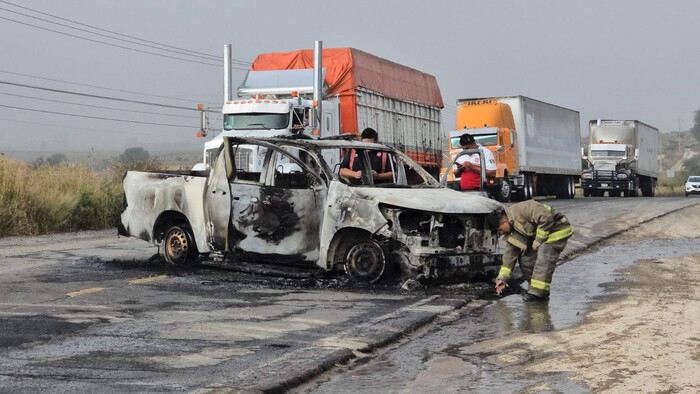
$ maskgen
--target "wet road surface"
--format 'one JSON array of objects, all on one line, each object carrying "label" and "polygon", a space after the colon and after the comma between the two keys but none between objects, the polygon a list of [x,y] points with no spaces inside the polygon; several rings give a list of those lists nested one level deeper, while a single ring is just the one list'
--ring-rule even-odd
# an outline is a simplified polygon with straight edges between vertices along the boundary
[{"label": "wet road surface", "polygon": [[[137,239],[117,238],[113,231],[76,233],[42,237],[0,239],[0,391],[27,392],[173,392],[233,390],[273,391],[293,387],[346,363],[353,371],[337,377],[343,386],[330,379],[326,386],[308,388],[317,392],[355,386],[347,376],[360,373],[379,388],[406,387],[382,383],[368,366],[384,370],[392,383],[404,379],[419,387],[437,371],[478,375],[473,387],[488,387],[498,367],[486,357],[463,350],[466,343],[519,330],[559,329],[576,322],[588,301],[599,294],[598,285],[584,285],[588,299],[565,298],[572,304],[557,304],[567,274],[575,280],[585,266],[585,255],[561,267],[555,276],[554,297],[547,310],[524,313],[518,297],[507,297],[480,310],[480,302],[469,304],[462,316],[451,316],[475,297],[491,295],[491,283],[431,288],[406,293],[392,283],[366,287],[351,286],[341,278],[309,279],[270,278],[203,267],[191,272],[168,269],[160,259],[151,259],[157,248]],[[700,202],[684,198],[624,199],[592,198],[547,202],[566,213],[577,230],[565,253],[573,256],[593,243],[638,224]],[[394,359],[381,348],[397,343],[408,352]],[[429,329],[435,331],[414,341],[411,332]],[[437,317],[438,321],[456,319],[452,325],[431,324]],[[471,368],[454,368],[453,360]],[[578,284],[573,279],[566,292]],[[365,362],[367,370],[356,367]],[[600,284],[608,276],[600,274]],[[644,258],[657,258],[647,252]]]},{"label": "wet road surface", "polygon": [[532,360],[533,354],[528,348],[515,346],[500,354],[495,354],[479,349],[478,342],[514,334],[553,331],[568,328],[578,323],[592,302],[601,298],[615,296],[618,286],[624,285],[625,269],[637,262],[648,262],[700,254],[700,238],[680,240],[657,240],[605,246],[594,252],[574,259],[560,266],[556,271],[552,287],[552,297],[549,303],[524,303],[517,294],[504,297],[485,307],[472,310],[465,308],[460,318],[452,323],[434,326],[428,331],[384,353],[363,365],[352,365],[339,369],[340,373],[324,376],[313,383],[300,388],[295,392],[316,393],[353,393],[366,391],[396,393],[457,392],[491,393],[495,392],[522,392],[537,386],[548,387],[554,392],[577,393],[589,392],[588,388],[570,380],[566,374],[531,374],[520,372],[519,365]]}]

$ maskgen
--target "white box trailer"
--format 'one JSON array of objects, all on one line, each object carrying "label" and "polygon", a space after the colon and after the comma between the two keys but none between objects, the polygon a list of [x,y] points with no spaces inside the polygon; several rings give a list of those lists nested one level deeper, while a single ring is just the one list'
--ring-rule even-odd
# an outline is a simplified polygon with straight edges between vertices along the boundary
[{"label": "white box trailer", "polygon": [[573,110],[523,96],[498,98],[500,101],[509,105],[513,114],[518,141],[519,171],[540,174],[580,175],[581,171],[580,148],[581,143],[580,122],[580,116],[578,111]]},{"label": "white box trailer", "polygon": [[[580,140],[580,117],[578,111],[573,110],[523,96],[507,96],[503,97],[467,98],[458,100],[456,131],[451,134],[455,142],[463,131],[474,135],[478,142],[493,151],[498,169],[495,181],[496,197],[501,201],[507,201],[511,190],[518,199],[528,199],[538,195],[555,195],[559,198],[573,198],[575,194],[575,185],[581,173]],[[455,144],[451,142],[451,148],[458,148]]]}]

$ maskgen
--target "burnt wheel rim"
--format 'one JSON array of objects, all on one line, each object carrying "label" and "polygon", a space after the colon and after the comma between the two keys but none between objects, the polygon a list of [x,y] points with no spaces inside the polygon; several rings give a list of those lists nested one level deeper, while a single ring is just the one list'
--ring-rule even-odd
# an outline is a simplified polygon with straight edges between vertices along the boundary
[{"label": "burnt wheel rim", "polygon": [[357,282],[372,283],[377,281],[383,273],[385,268],[385,255],[380,245],[372,241],[362,241],[352,246],[348,252],[345,264],[345,270],[347,274],[352,280]]},{"label": "burnt wheel rim", "polygon": [[180,265],[184,263],[187,257],[189,245],[185,232],[180,229],[175,229],[168,233],[165,244],[165,252],[168,260],[171,264]]},{"label": "burnt wheel rim", "polygon": [[510,196],[511,191],[511,187],[509,182],[504,180],[501,186],[501,196],[504,198],[506,198]]}]

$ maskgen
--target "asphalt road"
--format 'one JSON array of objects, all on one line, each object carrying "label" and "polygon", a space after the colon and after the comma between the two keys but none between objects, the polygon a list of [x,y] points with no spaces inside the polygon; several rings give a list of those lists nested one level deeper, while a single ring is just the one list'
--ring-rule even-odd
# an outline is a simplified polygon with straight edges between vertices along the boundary
[{"label": "asphalt road", "polygon": [[[277,391],[292,388],[342,364],[353,364],[372,359],[378,350],[405,339],[407,334],[489,304],[490,284],[430,288],[412,292],[400,291],[395,284],[354,287],[337,277],[320,280],[263,277],[204,266],[193,271],[174,271],[153,256],[158,249],[143,241],[117,237],[115,230],[38,237],[0,239],[0,391],[25,392],[186,392]],[[577,230],[564,253],[568,258],[585,252],[589,245],[641,223],[700,202],[692,198],[584,198],[571,200],[548,200],[549,204],[565,212]]]}]

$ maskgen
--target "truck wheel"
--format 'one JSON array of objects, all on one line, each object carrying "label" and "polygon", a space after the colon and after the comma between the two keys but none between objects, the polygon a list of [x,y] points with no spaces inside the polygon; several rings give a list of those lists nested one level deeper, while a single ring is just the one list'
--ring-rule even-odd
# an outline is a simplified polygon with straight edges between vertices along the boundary
[{"label": "truck wheel", "polygon": [[591,196],[591,192],[590,189],[583,189],[583,196],[585,197],[589,197]]},{"label": "truck wheel", "polygon": [[361,240],[350,247],[347,253],[344,266],[346,273],[352,281],[363,283],[373,283],[380,279],[385,271],[387,263],[386,258],[386,254],[383,247],[373,240]]},{"label": "truck wheel", "polygon": [[570,195],[570,199],[574,199],[576,196],[576,181],[575,177],[570,177],[570,188],[571,192]]},{"label": "truck wheel", "polygon": [[494,196],[497,201],[504,203],[511,201],[512,189],[510,182],[506,179],[502,179],[501,182],[500,187],[495,191]]},{"label": "truck wheel", "polygon": [[521,194],[522,200],[528,200],[533,198],[534,194],[533,181],[531,175],[525,173],[524,178],[524,183]]},{"label": "truck wheel", "polygon": [[189,267],[195,264],[199,253],[198,252],[191,228],[187,225],[173,225],[166,233],[163,241],[164,257],[168,263],[177,266]]},{"label": "truck wheel", "polygon": [[654,195],[654,181],[650,178],[644,178],[644,179],[641,184],[641,188],[642,196],[645,197],[653,197]]},{"label": "truck wheel", "polygon": [[619,190],[610,190],[609,193],[610,197],[620,197],[622,192]]},{"label": "truck wheel", "polygon": [[575,194],[575,185],[572,177],[568,176],[562,176],[564,177],[557,178],[557,182],[555,186],[556,190],[555,195],[557,199],[569,199],[574,198]]}]

